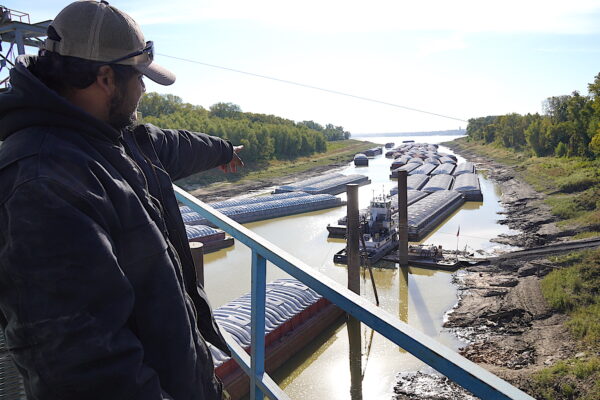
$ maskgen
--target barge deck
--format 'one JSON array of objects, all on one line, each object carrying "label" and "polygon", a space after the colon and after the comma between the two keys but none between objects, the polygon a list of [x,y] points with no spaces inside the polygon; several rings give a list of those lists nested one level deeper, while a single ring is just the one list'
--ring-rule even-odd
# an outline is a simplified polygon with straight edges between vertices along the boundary
[{"label": "barge deck", "polygon": [[[339,321],[344,314],[342,310],[300,282],[294,279],[280,279],[267,284],[266,297],[266,332],[265,336],[266,358],[265,368],[268,373],[272,372],[313,340],[321,333]],[[218,324],[226,331],[243,347],[249,351],[251,328],[251,295],[247,294],[214,310],[215,318]],[[222,381],[232,400],[240,399],[247,395],[249,388],[248,377],[238,366],[236,362],[214,347],[209,345],[215,365],[215,373]]]}]

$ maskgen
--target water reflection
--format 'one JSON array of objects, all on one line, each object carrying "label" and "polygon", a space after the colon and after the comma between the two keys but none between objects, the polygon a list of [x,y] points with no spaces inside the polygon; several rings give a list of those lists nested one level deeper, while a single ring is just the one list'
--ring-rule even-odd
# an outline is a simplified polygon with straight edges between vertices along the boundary
[{"label": "water reflection", "polygon": [[399,267],[399,283],[398,287],[399,293],[398,300],[398,312],[399,320],[408,323],[408,311],[409,307],[408,300],[408,295],[409,289],[408,282],[409,267]]},{"label": "water reflection", "polygon": [[228,253],[236,250],[236,244],[235,240],[233,246],[214,252],[204,254],[204,264],[214,262],[221,259],[225,259],[226,258]]}]

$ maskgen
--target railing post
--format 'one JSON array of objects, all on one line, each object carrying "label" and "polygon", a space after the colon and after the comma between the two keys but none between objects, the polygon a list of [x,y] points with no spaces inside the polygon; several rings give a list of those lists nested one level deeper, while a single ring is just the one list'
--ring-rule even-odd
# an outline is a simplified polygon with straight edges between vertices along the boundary
[{"label": "railing post", "polygon": [[408,266],[408,225],[407,202],[407,171],[398,171],[398,219],[399,217],[398,226],[399,239],[398,250],[398,254],[399,266],[400,268]]},{"label": "railing post", "polygon": [[252,255],[251,290],[251,367],[252,373],[250,377],[250,396],[251,400],[260,400],[264,399],[264,395],[257,384],[257,381],[262,379],[265,371],[265,313],[266,291],[266,259],[253,250]]},{"label": "railing post", "polygon": [[347,196],[347,249],[346,253],[347,257],[348,281],[347,285],[348,289],[360,295],[360,265],[359,242],[359,222],[358,199],[358,184],[346,184]]}]

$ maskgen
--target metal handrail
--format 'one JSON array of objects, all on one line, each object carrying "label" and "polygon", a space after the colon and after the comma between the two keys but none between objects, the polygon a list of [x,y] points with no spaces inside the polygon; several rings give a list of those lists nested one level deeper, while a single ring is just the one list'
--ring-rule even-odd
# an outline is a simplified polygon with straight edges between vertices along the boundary
[{"label": "metal handrail", "polygon": [[266,260],[300,281],[342,309],[436,370],[482,399],[506,399],[533,400],[532,397],[419,331],[379,308],[258,235],[174,185],[175,192],[177,199],[252,250],[252,282],[251,286],[252,310],[252,331],[251,358],[249,363],[243,354],[238,354],[232,342],[228,341],[235,358],[250,378],[251,386],[251,399],[261,399],[265,394],[274,399],[288,399],[281,389],[276,394],[271,385],[273,382],[264,371],[264,360],[265,356],[264,341],[265,329],[264,306],[266,279]]}]

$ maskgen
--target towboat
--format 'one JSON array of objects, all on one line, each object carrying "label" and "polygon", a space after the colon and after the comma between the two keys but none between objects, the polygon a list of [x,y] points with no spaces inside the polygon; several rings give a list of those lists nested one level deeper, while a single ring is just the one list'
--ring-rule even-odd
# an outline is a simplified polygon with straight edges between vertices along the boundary
[{"label": "towboat", "polygon": [[[361,222],[361,239],[359,242],[359,251],[367,256],[370,263],[375,263],[398,246],[398,232],[396,219],[392,217],[392,202],[391,197],[380,195],[372,199],[367,213],[367,217]],[[347,256],[346,247],[335,254],[333,258],[334,262],[343,264],[347,264]]]}]

